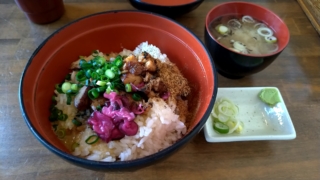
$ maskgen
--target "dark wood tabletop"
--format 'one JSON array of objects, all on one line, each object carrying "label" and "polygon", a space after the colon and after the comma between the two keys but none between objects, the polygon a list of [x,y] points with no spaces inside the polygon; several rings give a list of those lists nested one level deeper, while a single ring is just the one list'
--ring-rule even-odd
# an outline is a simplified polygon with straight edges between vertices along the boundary
[{"label": "dark wood tabletop", "polygon": [[[161,180],[172,179],[213,179],[230,180],[238,179],[251,180],[274,180],[278,179],[291,180],[320,180],[320,37],[297,2],[293,0],[247,0],[266,7],[278,14],[285,22],[290,30],[291,38],[289,44],[279,57],[271,65],[261,72],[241,79],[233,80],[218,76],[219,87],[244,87],[277,86],[281,92],[294,125],[297,136],[295,140],[281,141],[258,141],[246,142],[212,143],[206,142],[202,131],[189,143],[181,150],[164,161],[134,172],[96,172],[75,166],[66,162],[49,151],[34,137],[21,116],[18,99],[18,91],[20,76],[28,60],[33,52],[41,42],[58,28],[78,18],[97,12],[122,9],[135,9],[125,0],[64,0],[66,11],[61,20],[45,25],[38,25],[30,22],[12,0],[0,0],[0,180],[11,180],[52,179],[56,180],[69,179],[87,180],[114,179],[120,180],[129,179],[157,179]],[[191,30],[202,40],[205,17],[208,10],[224,0],[205,0],[203,4],[190,13],[176,19],[179,22]]]}]

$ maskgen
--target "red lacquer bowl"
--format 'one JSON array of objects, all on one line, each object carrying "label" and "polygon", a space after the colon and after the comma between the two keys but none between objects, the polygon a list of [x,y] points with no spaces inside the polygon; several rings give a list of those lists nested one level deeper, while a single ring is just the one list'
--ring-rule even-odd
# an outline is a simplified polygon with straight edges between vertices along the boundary
[{"label": "red lacquer bowl", "polygon": [[[173,153],[184,145],[201,130],[209,115],[214,103],[217,91],[217,78],[215,69],[210,56],[207,50],[203,44],[197,37],[184,27],[173,21],[165,17],[146,12],[134,11],[114,11],[95,14],[77,20],[65,26],[58,30],[49,37],[35,50],[26,66],[21,78],[19,93],[20,105],[23,116],[28,126],[37,139],[46,147],[54,153],[66,160],[76,165],[95,170],[123,170],[140,168],[154,163],[158,160],[163,159]],[[191,95],[189,96],[190,110],[195,115],[192,119],[186,135],[181,139],[171,146],[155,154],[139,159],[122,162],[100,162],[88,160],[73,156],[60,141],[53,132],[49,120],[49,109],[54,89],[55,84],[61,82],[69,71],[70,64],[74,61],[81,55],[89,55],[94,49],[98,49],[103,52],[119,52],[124,48],[133,50],[139,43],[146,41],[159,47],[163,53],[167,54],[171,61],[175,63],[180,69],[184,76],[188,79],[192,89]]]},{"label": "red lacquer bowl", "polygon": [[[229,2],[220,4],[212,8],[208,13],[206,17],[205,32],[205,43],[209,50],[212,56],[218,72],[222,75],[229,78],[240,78],[251,75],[257,73],[261,71],[267,67],[276,59],[289,43],[290,36],[289,31],[286,25],[280,17],[270,10],[262,6],[257,5],[252,3],[242,2]],[[234,14],[243,15],[248,15],[263,22],[273,30],[278,40],[278,50],[271,53],[270,54],[254,55],[238,53],[229,49],[223,45],[213,37],[210,32],[210,23],[217,18],[228,15],[236,15]]]}]

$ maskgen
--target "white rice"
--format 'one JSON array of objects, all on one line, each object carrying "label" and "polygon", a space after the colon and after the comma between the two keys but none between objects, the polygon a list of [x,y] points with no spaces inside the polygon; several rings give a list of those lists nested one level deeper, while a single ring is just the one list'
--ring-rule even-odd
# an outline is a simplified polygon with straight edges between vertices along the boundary
[{"label": "white rice", "polygon": [[[147,111],[147,115],[139,115],[135,118],[135,122],[139,125],[139,129],[136,135],[132,136],[126,136],[120,140],[114,141],[107,143],[101,140],[92,145],[85,143],[86,138],[96,133],[91,128],[87,128],[75,138],[79,144],[72,153],[73,155],[82,157],[90,160],[112,162],[118,160],[122,161],[131,160],[144,157],[155,153],[170,146],[184,135],[187,129],[184,123],[179,120],[179,116],[174,113],[175,107],[171,102],[170,106],[160,98],[154,98],[149,100],[153,105],[151,109]],[[76,114],[77,110],[73,103],[70,105],[66,105],[66,98],[65,94],[57,94],[57,103],[56,107],[62,110],[66,114],[68,115],[68,119],[64,122],[59,120],[59,125],[66,129],[70,129],[74,128],[72,121]],[[141,52],[146,51],[155,58],[159,59],[164,62],[169,61],[166,55],[161,53],[157,47],[152,45],[148,45],[148,42],[143,42],[133,52],[125,49],[119,54],[124,55],[132,54],[139,55]]]},{"label": "white rice", "polygon": [[[139,125],[139,130],[135,136],[126,136],[120,140],[107,143],[101,140],[92,145],[85,143],[86,138],[96,133],[91,128],[87,128],[81,133],[77,137],[79,145],[72,153],[73,155],[83,157],[90,160],[114,162],[117,158],[123,161],[135,159],[150,155],[155,153],[162,149],[167,148],[183,136],[186,132],[186,127],[183,122],[180,121],[178,115],[174,114],[174,109],[171,109],[161,98],[153,98],[152,100],[153,107],[148,112],[147,117],[144,115],[138,115],[134,121]],[[59,121],[61,126],[69,129],[73,128],[72,120],[75,116],[71,117],[71,113],[66,122]],[[63,112],[66,112],[74,110],[74,114],[77,111],[73,105],[63,106]],[[58,102],[57,107],[61,107],[63,103]],[[62,94],[57,95],[63,99]]]},{"label": "white rice", "polygon": [[135,56],[137,56],[143,52],[145,51],[149,53],[153,58],[158,59],[163,62],[166,62],[170,60],[168,59],[166,54],[162,54],[159,48],[151,44],[148,44],[147,40],[146,42],[144,42],[137,46],[135,50],[133,52]]}]

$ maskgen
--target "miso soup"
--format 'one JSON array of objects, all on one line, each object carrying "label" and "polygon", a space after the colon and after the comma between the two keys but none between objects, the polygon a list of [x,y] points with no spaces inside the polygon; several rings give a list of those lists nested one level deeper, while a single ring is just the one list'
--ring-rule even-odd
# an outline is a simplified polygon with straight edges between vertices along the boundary
[{"label": "miso soup", "polygon": [[245,54],[258,55],[269,54],[274,52],[278,50],[278,45],[277,38],[274,31],[264,23],[250,16],[246,15],[229,15],[220,17],[214,20],[210,24],[210,31],[213,37],[219,42],[226,47],[236,52]]}]

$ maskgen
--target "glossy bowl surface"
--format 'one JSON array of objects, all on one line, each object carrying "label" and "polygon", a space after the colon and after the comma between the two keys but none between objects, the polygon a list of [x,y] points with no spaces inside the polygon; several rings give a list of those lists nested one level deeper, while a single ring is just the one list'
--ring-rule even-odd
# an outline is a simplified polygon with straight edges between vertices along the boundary
[{"label": "glossy bowl surface", "polygon": [[[253,74],[261,71],[271,64],[281,52],[282,52],[289,42],[290,36],[289,31],[286,25],[280,17],[279,17],[273,12],[266,8],[252,3],[242,2],[226,2],[218,5],[212,8],[208,13],[206,17],[205,32],[205,43],[210,52],[212,56],[218,72],[222,75],[229,78],[239,78]],[[274,31],[277,38],[279,47],[277,51],[269,54],[259,55],[254,55],[238,53],[228,49],[228,48],[218,42],[210,33],[210,23],[217,18],[222,16],[231,15],[235,15],[233,14],[248,15],[263,22],[269,26]]]},{"label": "glossy bowl surface", "polygon": [[134,7],[140,10],[143,10],[158,13],[166,16],[173,17],[181,16],[182,15],[190,12],[197,8],[204,0],[129,0],[130,4]]},{"label": "glossy bowl surface", "polygon": [[[66,160],[76,165],[90,169],[104,171],[137,169],[154,163],[159,160],[163,159],[178,150],[195,136],[203,127],[209,115],[214,103],[217,91],[217,78],[215,68],[212,62],[212,59],[206,48],[197,37],[184,27],[166,17],[147,12],[135,11],[111,11],[91,15],[75,21],[65,26],[58,30],[49,37],[38,47],[30,58],[21,77],[19,92],[20,107],[26,123],[37,139],[46,147],[54,153]],[[168,55],[169,59],[177,65],[183,74],[188,80],[191,86],[191,93],[189,97],[190,111],[194,112],[194,117],[191,119],[187,134],[173,145],[155,154],[140,159],[121,162],[100,162],[88,160],[73,156],[65,147],[52,131],[50,123],[48,119],[49,115],[49,109],[54,89],[54,85],[62,81],[69,70],[71,62],[75,61],[81,55],[87,55],[96,49],[106,53],[111,52],[119,52],[124,48],[133,50],[136,46],[145,41],[157,46],[164,53]]]}]

